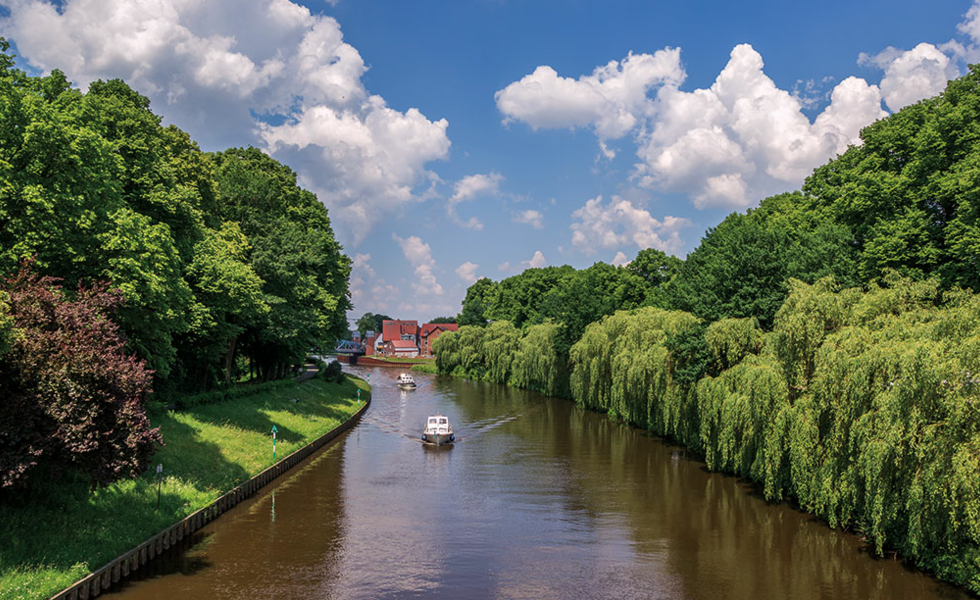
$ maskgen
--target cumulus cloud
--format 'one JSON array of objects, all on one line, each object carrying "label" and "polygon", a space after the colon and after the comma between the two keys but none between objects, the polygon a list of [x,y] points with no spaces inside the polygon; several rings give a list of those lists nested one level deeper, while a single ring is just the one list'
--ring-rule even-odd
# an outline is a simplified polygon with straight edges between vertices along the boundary
[{"label": "cumulus cloud", "polygon": [[469,200],[482,195],[496,195],[499,191],[499,184],[503,178],[499,173],[492,172],[488,174],[477,174],[466,176],[457,181],[454,186],[454,193],[449,200],[450,204],[455,204],[464,201]]},{"label": "cumulus cloud", "polygon": [[960,72],[955,60],[930,43],[921,43],[911,50],[905,51],[889,48],[873,57],[863,54],[859,57],[859,63],[879,67],[885,71],[880,84],[881,92],[889,109],[895,112],[906,106],[941,93],[950,79],[956,78]]},{"label": "cumulus cloud", "polygon": [[584,206],[574,211],[572,215],[577,221],[570,226],[573,232],[572,241],[576,248],[588,254],[593,254],[597,248],[617,248],[631,243],[642,249],[652,247],[670,253],[678,252],[682,245],[679,231],[692,224],[686,219],[669,216],[664,217],[662,221],[654,218],[647,210],[634,206],[630,201],[614,196],[608,204],[604,204],[602,195],[587,201]]},{"label": "cumulus cloud", "polygon": [[478,218],[472,217],[464,222],[457,214],[457,207],[459,203],[471,200],[480,196],[494,196],[499,194],[499,184],[504,178],[498,173],[492,172],[488,174],[476,174],[463,177],[454,184],[454,193],[448,200],[447,213],[456,224],[470,229],[483,230],[483,224]]},{"label": "cumulus cloud", "polygon": [[750,45],[742,44],[732,50],[729,61],[710,88],[684,92],[675,87],[662,87],[657,94],[655,115],[650,132],[643,137],[638,153],[642,161],[636,168],[641,184],[665,190],[689,193],[698,208],[713,206],[742,208],[766,195],[797,186],[812,169],[859,141],[859,129],[888,114],[881,107],[881,95],[878,87],[854,77],[847,78],[833,89],[830,103],[812,124],[804,114],[799,99],[781,89],[764,73],[762,57]]},{"label": "cumulus cloud", "polygon": [[534,128],[593,127],[604,153],[611,154],[604,142],[632,132],[638,145],[635,177],[641,186],[688,194],[699,208],[720,206],[742,208],[766,195],[797,186],[812,169],[859,140],[859,129],[888,114],[882,110],[880,88],[855,77],[845,79],[832,90],[830,105],[811,123],[804,113],[800,94],[780,89],[764,72],[762,57],[747,43],[733,48],[729,61],[710,88],[683,91],[679,88],[685,77],[678,49],[667,48],[654,54],[630,54],[620,63],[614,61],[577,80],[562,77],[545,65],[496,93],[497,108],[510,120],[522,120]]},{"label": "cumulus cloud", "polygon": [[121,78],[151,99],[155,110],[193,135],[206,150],[251,144],[262,145],[278,159],[288,162],[342,223],[341,234],[360,242],[379,218],[420,197],[417,190],[435,177],[423,165],[448,156],[447,121],[432,121],[413,108],[403,112],[389,108],[382,97],[369,94],[360,80],[367,69],[357,49],[345,42],[338,22],[287,0],[189,2],[185,0],[69,0],[55,3],[39,0],[3,0],[10,15],[0,20],[0,33],[15,42],[22,58],[44,72],[58,67],[83,88],[96,79]]},{"label": "cumulus cloud", "polygon": [[543,268],[549,264],[541,251],[536,251],[530,260],[522,261],[521,265],[524,269],[531,268]]},{"label": "cumulus cloud", "polygon": [[652,54],[629,54],[622,62],[612,61],[595,69],[592,74],[573,79],[559,76],[551,66],[540,66],[532,73],[496,92],[495,99],[498,108],[506,117],[505,122],[521,120],[535,129],[546,128],[593,127],[603,146],[603,152],[612,157],[603,141],[620,138],[635,128],[642,117],[651,107],[648,91],[658,85],[679,85],[686,76],[680,64],[680,49],[665,48]]},{"label": "cumulus cloud", "polygon": [[476,271],[479,265],[468,261],[466,261],[455,270],[456,274],[467,284],[472,284],[477,280]]},{"label": "cumulus cloud", "polygon": [[625,266],[629,265],[631,261],[629,259],[622,251],[618,251],[615,256],[611,262],[612,265],[617,266]]},{"label": "cumulus cloud", "polygon": [[543,229],[543,214],[536,210],[526,210],[519,213],[514,219],[515,222],[525,224],[530,224],[535,229]]},{"label": "cumulus cloud", "polygon": [[392,233],[392,238],[399,243],[405,257],[414,268],[415,279],[411,286],[417,295],[442,295],[444,291],[434,275],[435,261],[432,257],[430,246],[422,241],[418,236],[411,236],[404,239]]}]

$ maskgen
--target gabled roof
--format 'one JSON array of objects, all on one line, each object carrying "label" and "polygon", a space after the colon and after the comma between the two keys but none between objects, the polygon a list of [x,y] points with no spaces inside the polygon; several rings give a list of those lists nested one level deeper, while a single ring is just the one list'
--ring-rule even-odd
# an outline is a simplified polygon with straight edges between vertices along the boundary
[{"label": "gabled roof", "polygon": [[458,324],[450,323],[426,323],[421,327],[420,336],[422,337],[426,337],[436,330],[451,331],[458,331]]},{"label": "gabled roof", "polygon": [[409,340],[392,340],[390,342],[394,348],[399,349],[417,349],[417,345],[413,341]]}]

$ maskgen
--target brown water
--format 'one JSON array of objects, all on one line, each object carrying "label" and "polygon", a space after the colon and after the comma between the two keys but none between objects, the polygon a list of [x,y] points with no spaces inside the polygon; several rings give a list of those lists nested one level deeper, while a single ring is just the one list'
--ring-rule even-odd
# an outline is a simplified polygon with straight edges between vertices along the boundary
[{"label": "brown water", "polygon": [[[393,598],[437,595],[461,598],[880,599],[967,598],[963,594],[892,560],[871,558],[855,536],[840,533],[785,505],[768,505],[737,479],[709,473],[683,450],[560,400],[506,387],[417,374],[419,390],[401,393],[393,384],[398,370],[351,368],[373,385],[373,404],[360,424],[310,461],[201,530],[182,552],[176,552],[143,574],[143,579],[122,584],[114,598]],[[459,438],[454,446],[433,449],[417,441],[427,415],[448,414]]]}]

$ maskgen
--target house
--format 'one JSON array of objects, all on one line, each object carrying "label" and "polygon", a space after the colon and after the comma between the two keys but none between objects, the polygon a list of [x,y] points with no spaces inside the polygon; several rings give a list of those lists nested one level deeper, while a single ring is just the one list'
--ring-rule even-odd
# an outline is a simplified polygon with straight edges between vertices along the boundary
[{"label": "house", "polygon": [[398,340],[405,341],[411,341],[417,345],[419,328],[417,320],[383,320],[382,334],[385,341],[394,341]]},{"label": "house", "polygon": [[389,356],[409,358],[417,357],[419,354],[419,348],[412,340],[394,340],[392,341],[385,342],[387,352],[390,352]]},{"label": "house", "polygon": [[433,357],[432,345],[441,335],[444,331],[458,331],[458,325],[454,323],[427,323],[420,328],[419,341],[420,356],[427,357]]},{"label": "house", "polygon": [[[419,327],[417,320],[384,320],[381,334],[373,338],[373,347],[368,341],[368,353],[384,356],[415,357],[419,356],[429,358],[433,357],[432,345],[439,336],[446,331],[458,331],[458,325],[451,323],[427,323]],[[373,332],[368,332],[364,339],[371,339]]]}]

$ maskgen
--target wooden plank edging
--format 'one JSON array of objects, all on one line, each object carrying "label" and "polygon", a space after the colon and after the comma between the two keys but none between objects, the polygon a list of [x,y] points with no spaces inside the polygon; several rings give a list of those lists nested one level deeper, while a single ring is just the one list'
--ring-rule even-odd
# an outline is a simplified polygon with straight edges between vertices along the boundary
[{"label": "wooden plank edging", "polygon": [[357,423],[370,405],[372,395],[368,392],[365,402],[349,419],[332,430],[302,447],[221,496],[210,504],[196,511],[54,595],[50,600],[87,600],[98,596],[113,584],[134,574],[138,569],[161,554],[173,544],[196,531],[283,474]]}]

